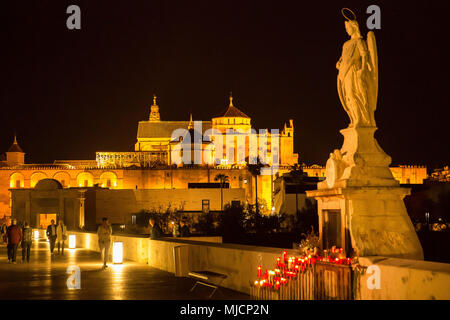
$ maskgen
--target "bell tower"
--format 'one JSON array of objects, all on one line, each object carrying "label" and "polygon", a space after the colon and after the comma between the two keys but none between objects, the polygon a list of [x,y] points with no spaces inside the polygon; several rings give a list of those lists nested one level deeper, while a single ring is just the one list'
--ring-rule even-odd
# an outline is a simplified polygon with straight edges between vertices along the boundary
[{"label": "bell tower", "polygon": [[18,144],[16,134],[14,137],[14,141],[12,145],[6,153],[8,166],[14,166],[24,164],[24,158],[25,154],[21,148]]},{"label": "bell tower", "polygon": [[156,121],[160,121],[160,118],[159,107],[156,103],[156,100],[157,98],[155,94],[153,97],[153,104],[151,107],[151,109],[149,121],[156,122]]}]

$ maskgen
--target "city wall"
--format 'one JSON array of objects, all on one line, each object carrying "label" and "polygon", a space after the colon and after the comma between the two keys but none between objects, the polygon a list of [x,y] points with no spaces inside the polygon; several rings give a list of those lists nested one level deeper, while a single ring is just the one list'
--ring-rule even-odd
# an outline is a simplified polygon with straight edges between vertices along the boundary
[{"label": "city wall", "polygon": [[[136,190],[149,189],[153,190],[158,189],[164,190],[173,189],[188,189],[188,183],[216,183],[215,178],[219,173],[228,176],[230,189],[245,189],[245,199],[252,205],[255,201],[256,187],[254,178],[247,170],[231,169],[186,168],[170,169],[118,169],[104,170],[100,169],[84,170],[73,169],[71,170],[51,169],[47,167],[31,167],[27,169],[0,169],[0,218],[11,215],[10,198],[10,188],[17,188],[24,189],[33,188],[40,180],[48,178],[58,180],[65,187],[92,187],[96,184],[114,190],[132,189]],[[270,210],[272,206],[272,189],[271,176],[258,176],[258,198],[263,201]],[[282,172],[287,172],[284,168]]]}]

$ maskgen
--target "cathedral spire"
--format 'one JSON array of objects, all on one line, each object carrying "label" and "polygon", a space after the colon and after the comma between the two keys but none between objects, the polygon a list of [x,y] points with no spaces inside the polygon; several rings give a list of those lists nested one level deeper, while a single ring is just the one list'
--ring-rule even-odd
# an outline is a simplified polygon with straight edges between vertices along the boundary
[{"label": "cathedral spire", "polygon": [[230,97],[229,98],[230,102],[229,106],[232,107],[233,107],[233,99],[232,92],[230,92]]}]

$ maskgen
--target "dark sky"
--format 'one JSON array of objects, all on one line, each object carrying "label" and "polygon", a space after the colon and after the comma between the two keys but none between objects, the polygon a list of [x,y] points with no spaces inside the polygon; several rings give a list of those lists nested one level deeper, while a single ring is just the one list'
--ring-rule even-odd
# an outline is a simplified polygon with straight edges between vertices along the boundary
[{"label": "dark sky", "polygon": [[[356,12],[362,33],[366,36],[367,5],[376,4],[382,9],[381,30],[376,31],[380,69],[380,88],[376,119],[379,130],[376,136],[381,146],[393,159],[393,164],[422,164],[434,167],[448,164],[450,159],[449,126],[449,30],[447,1],[422,1],[417,5],[412,1],[195,1],[151,1],[49,0],[29,1],[3,1],[0,15],[1,49],[1,73],[0,102],[2,113],[0,128],[0,151],[8,150],[16,131],[21,146],[27,154],[27,162],[39,163],[62,159],[95,159],[95,151],[132,151],[136,140],[137,122],[148,119],[153,92],[157,94],[162,120],[188,120],[191,111],[195,120],[208,120],[226,110],[229,91],[233,92],[235,105],[251,117],[255,128],[281,128],[288,119],[295,119],[295,148],[302,162],[324,164],[333,149],[340,148],[343,140],[339,130],[348,126],[348,118],[339,101],[336,88],[336,62],[340,56],[342,44],[348,39],[340,9],[347,6]],[[66,28],[66,7],[71,4],[80,5],[82,12],[82,29],[74,32]]]}]

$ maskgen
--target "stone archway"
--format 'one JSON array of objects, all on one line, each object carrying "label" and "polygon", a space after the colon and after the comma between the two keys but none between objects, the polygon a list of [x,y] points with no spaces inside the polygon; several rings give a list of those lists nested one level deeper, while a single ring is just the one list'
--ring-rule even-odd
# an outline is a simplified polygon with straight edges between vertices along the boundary
[{"label": "stone archway", "polygon": [[23,174],[19,172],[14,172],[10,177],[10,185],[9,183],[10,188],[16,188],[16,189],[25,187],[25,179]]},{"label": "stone archway", "polygon": [[69,173],[63,171],[59,171],[61,172],[58,172],[53,175],[53,179],[54,179],[60,182],[63,187],[71,187],[71,177]]},{"label": "stone archway", "polygon": [[88,172],[81,172],[77,177],[77,187],[93,187],[94,183],[94,177],[92,173]]},{"label": "stone archway", "polygon": [[33,188],[37,185],[38,182],[44,179],[46,179],[48,178],[46,174],[43,172],[35,172],[31,175],[30,180],[30,187]]}]

